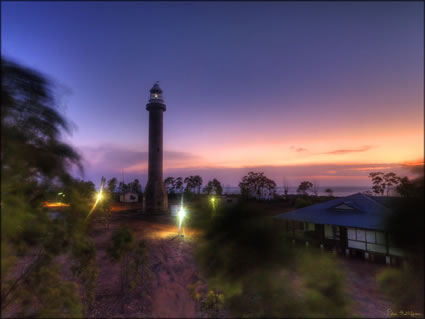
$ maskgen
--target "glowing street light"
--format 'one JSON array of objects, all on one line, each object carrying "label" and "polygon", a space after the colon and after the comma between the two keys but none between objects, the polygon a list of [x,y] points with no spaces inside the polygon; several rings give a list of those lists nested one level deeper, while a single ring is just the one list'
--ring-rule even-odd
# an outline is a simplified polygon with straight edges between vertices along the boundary
[{"label": "glowing street light", "polygon": [[61,196],[62,198],[62,199],[59,200],[62,200],[63,198],[64,197],[65,197],[65,194],[63,192],[59,192],[58,194],[57,192],[56,198],[56,202],[59,202],[58,196]]},{"label": "glowing street light", "polygon": [[182,206],[181,206],[180,210],[178,211],[179,227],[178,225],[179,235],[181,232],[181,228],[183,220],[186,214],[186,212]]},{"label": "glowing street light", "polygon": [[96,195],[96,197],[95,195],[96,200],[93,206],[90,211],[86,217],[87,218],[89,217],[96,207],[98,203],[103,197],[102,193],[104,184],[104,182],[102,178],[101,186],[99,191]]},{"label": "glowing street light", "polygon": [[217,199],[214,197],[213,197],[210,199],[212,204],[213,211],[212,213],[214,217],[216,213],[215,201]]}]

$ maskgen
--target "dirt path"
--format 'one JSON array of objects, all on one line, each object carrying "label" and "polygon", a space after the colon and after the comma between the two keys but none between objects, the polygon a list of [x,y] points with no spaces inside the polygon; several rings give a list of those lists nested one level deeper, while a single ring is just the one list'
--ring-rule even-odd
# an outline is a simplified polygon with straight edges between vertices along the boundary
[{"label": "dirt path", "polygon": [[198,306],[189,294],[188,285],[197,281],[199,277],[192,257],[190,244],[179,238],[173,237],[169,239],[163,239],[152,242],[152,250],[157,252],[153,257],[153,268],[155,276],[154,288],[152,298],[152,317],[199,317]]},{"label": "dirt path", "polygon": [[343,257],[339,260],[346,274],[346,292],[352,300],[352,305],[353,315],[365,318],[389,318],[388,309],[391,309],[391,302],[379,291],[375,275],[386,268],[386,266],[367,262],[362,260]]},{"label": "dirt path", "polygon": [[[199,273],[192,255],[192,244],[197,233],[189,228],[184,230],[185,237],[177,236],[178,230],[172,217],[158,217],[134,219],[123,214],[112,223],[109,234],[98,239],[99,246],[108,241],[105,236],[110,236],[113,230],[121,225],[125,224],[132,229],[137,239],[146,238],[150,253],[150,260],[153,277],[150,284],[149,296],[145,301],[150,304],[145,306],[145,311],[139,311],[143,309],[142,305],[132,301],[127,309],[132,317],[171,317],[187,318],[194,317],[198,318],[202,316],[197,303],[189,294],[188,285],[195,283],[199,278]],[[100,283],[106,281],[100,291],[118,291],[118,275],[119,271],[114,264],[111,268],[103,266],[99,276]],[[97,258],[105,262],[105,247],[98,246],[102,251]],[[115,310],[115,317],[120,316]],[[113,269],[115,274],[110,273]]]}]

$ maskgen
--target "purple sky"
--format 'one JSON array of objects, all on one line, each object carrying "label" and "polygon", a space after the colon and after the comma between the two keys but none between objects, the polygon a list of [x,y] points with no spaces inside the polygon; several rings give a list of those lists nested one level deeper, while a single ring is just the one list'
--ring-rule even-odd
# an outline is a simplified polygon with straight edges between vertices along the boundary
[{"label": "purple sky", "polygon": [[278,183],[285,177],[293,186],[303,179],[318,180],[323,185],[369,185],[368,173],[377,169],[407,174],[405,162],[423,161],[424,132],[424,4],[420,2],[232,2],[87,2],[2,2],[1,31],[2,54],[48,75],[60,84],[57,91],[62,112],[77,126],[73,136],[67,138],[85,156],[86,178],[98,182],[100,175],[122,177],[123,170],[126,181],[136,177],[146,183],[146,163],[148,114],[145,108],[149,89],[156,80],[160,80],[167,106],[164,116],[165,176],[199,174],[206,179],[217,177],[225,184],[236,185],[249,170],[263,171]]}]

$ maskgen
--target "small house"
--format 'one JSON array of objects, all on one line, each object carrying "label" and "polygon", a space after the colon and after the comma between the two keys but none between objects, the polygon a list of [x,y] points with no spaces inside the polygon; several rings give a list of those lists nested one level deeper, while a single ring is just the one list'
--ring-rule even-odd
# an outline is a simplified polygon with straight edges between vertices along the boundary
[{"label": "small house", "polygon": [[403,252],[392,244],[384,224],[386,216],[391,213],[389,202],[384,199],[360,193],[309,206],[279,215],[275,217],[283,222],[287,235],[295,242],[302,242],[306,245],[316,245],[333,251],[362,257],[369,260],[379,260],[384,261],[388,264],[397,263],[403,258]]},{"label": "small house", "polygon": [[121,202],[129,203],[138,202],[139,199],[139,195],[137,193],[131,192],[127,192],[125,193],[120,195],[120,202]]}]

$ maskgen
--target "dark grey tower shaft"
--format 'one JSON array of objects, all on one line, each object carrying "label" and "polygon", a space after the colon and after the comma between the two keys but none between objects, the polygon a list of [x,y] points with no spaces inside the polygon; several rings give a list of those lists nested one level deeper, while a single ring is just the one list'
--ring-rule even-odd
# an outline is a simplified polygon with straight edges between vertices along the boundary
[{"label": "dark grey tower shaft", "polygon": [[149,149],[148,172],[148,181],[145,190],[145,211],[153,213],[158,212],[164,212],[168,210],[168,198],[163,180],[163,112],[167,109],[162,99],[162,91],[158,84],[155,84],[151,91],[151,97],[146,107],[149,112]]}]

